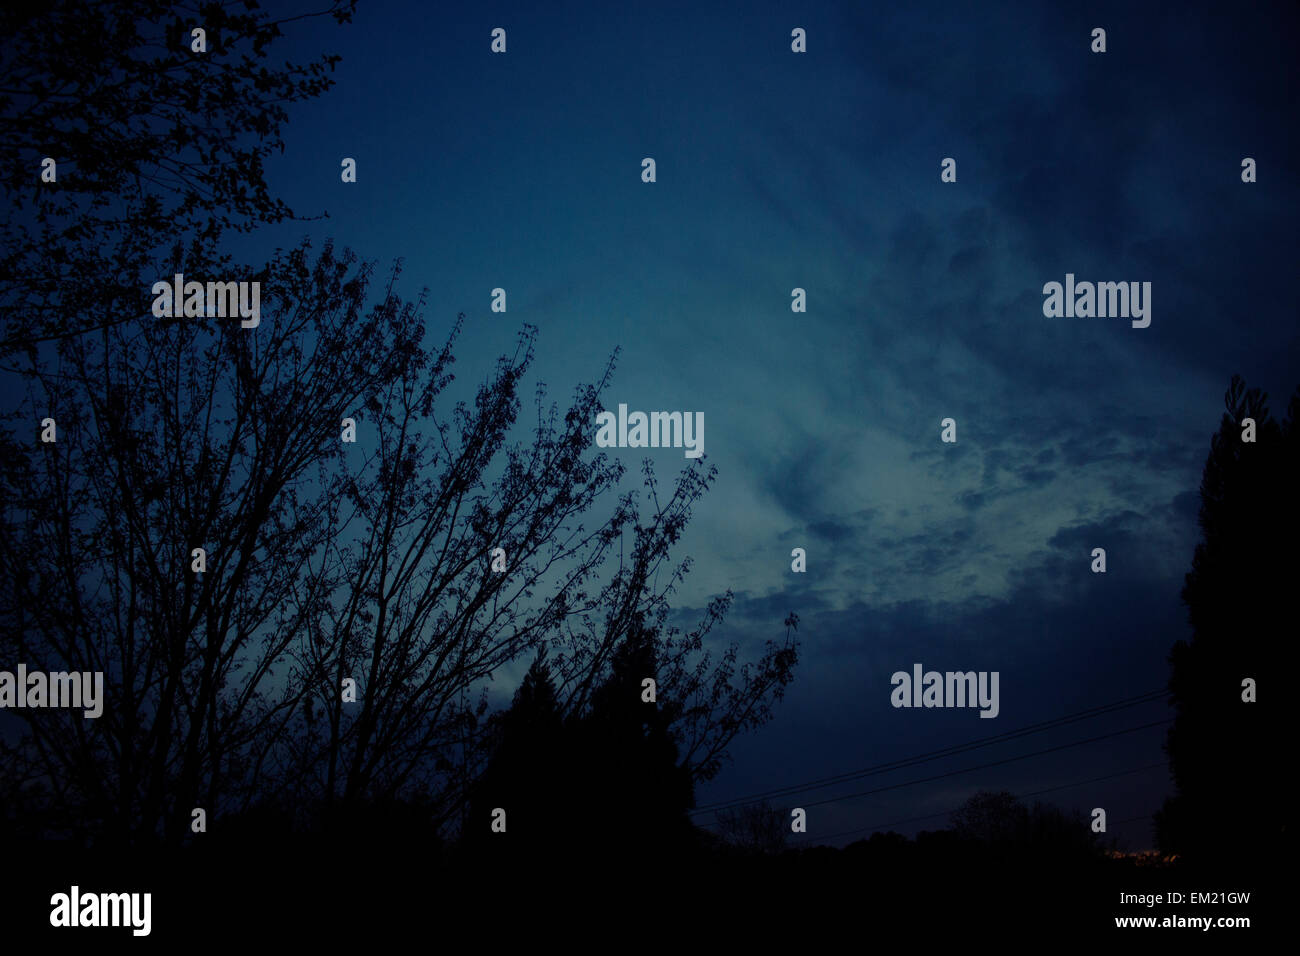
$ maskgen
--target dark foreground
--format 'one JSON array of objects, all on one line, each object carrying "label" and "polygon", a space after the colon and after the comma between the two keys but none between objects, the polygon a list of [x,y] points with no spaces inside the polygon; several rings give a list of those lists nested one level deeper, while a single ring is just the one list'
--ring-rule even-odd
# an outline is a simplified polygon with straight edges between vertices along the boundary
[{"label": "dark foreground", "polygon": [[[798,952],[830,952],[832,932],[858,946],[896,942],[923,947],[939,935],[983,943],[1101,936],[1128,945],[1165,946],[1194,936],[1227,945],[1268,934],[1272,884],[1259,864],[1242,861],[1201,866],[1104,856],[1066,861],[949,840],[913,841],[876,839],[839,850],[816,848],[770,856],[748,855],[717,847],[640,846],[627,852],[593,845],[526,847],[507,836],[470,850],[384,834],[380,840],[359,833],[348,836],[228,841],[209,840],[181,850],[119,853],[79,850],[53,842],[5,846],[0,919],[6,946],[29,940],[49,952],[85,946],[186,948],[241,943],[339,947],[366,943],[434,951],[559,944],[564,952],[611,952],[629,947],[699,951],[720,942],[802,940]],[[82,892],[151,893],[150,934],[136,938],[128,927],[51,927],[52,897],[76,884]],[[1116,927],[1116,917],[1247,917],[1247,928]],[[1216,902],[1192,903],[1193,893],[1220,894]],[[1250,893],[1249,902],[1227,902],[1227,893]],[[1160,903],[1132,902],[1160,894]],[[1170,905],[1170,891],[1185,898]]]}]

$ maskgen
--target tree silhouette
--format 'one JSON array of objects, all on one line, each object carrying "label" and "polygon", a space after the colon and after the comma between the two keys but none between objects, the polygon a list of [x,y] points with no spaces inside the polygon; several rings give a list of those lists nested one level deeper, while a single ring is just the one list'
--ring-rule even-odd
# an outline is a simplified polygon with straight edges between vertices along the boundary
[{"label": "tree silhouette", "polygon": [[[619,688],[650,667],[664,703],[643,713],[635,752],[661,761],[672,807],[689,806],[690,782],[716,774],[735,735],[766,720],[794,671],[796,642],[771,643],[743,665],[735,645],[712,653],[705,643],[731,603],[730,592],[714,599],[693,631],[669,626],[670,598],[691,567],[669,556],[716,472],[694,459],[664,495],[647,462],[641,492],[619,488],[625,465],[593,450],[594,420],[617,357],[563,409],[535,392],[535,422],[520,436],[521,393],[533,363],[536,330],[523,328],[516,349],[461,395],[452,373],[461,320],[435,338],[424,329],[425,297],[397,295],[398,268],[376,289],[374,268],[349,253],[304,242],[255,265],[236,261],[224,244],[233,235],[293,214],[267,187],[263,163],[281,144],[288,105],[326,92],[335,56],[295,67],[267,59],[286,25],[308,17],[351,18],[352,0],[276,20],[253,3],[182,7],[154,1],[54,4],[0,11],[0,180],[10,212],[0,230],[0,355],[10,396],[0,422],[0,659],[38,670],[103,672],[106,702],[98,721],[67,710],[12,710],[0,715],[0,784],[10,832],[120,845],[185,842],[194,806],[216,818],[242,815],[250,833],[284,824],[340,829],[376,812],[415,812],[440,836],[454,834],[498,738],[487,687],[549,648],[518,704],[536,710],[548,686],[567,725],[632,736]],[[255,331],[209,315],[164,319],[151,315],[151,286],[181,271],[190,279],[261,282],[261,324]],[[192,28],[207,30],[207,53],[190,51]],[[57,160],[57,180],[41,182],[41,158]],[[43,419],[57,421],[57,442],[39,439]],[[341,440],[344,418],[357,426],[356,444]]]},{"label": "tree silhouette", "polygon": [[973,795],[951,815],[952,828],[962,838],[988,843],[1010,843],[1022,840],[1029,826],[1029,809],[1011,793],[1006,791],[993,792],[981,791]]},{"label": "tree silhouette", "polygon": [[[534,355],[531,328],[472,397],[446,406],[459,321],[436,350],[423,349],[422,298],[405,303],[389,288],[370,304],[371,269],[327,246],[315,258],[305,244],[269,262],[263,324],[254,333],[231,322],[123,323],[55,343],[54,358],[32,363],[23,400],[4,419],[1,450],[0,584],[7,594],[2,655],[35,669],[104,671],[109,702],[104,718],[86,722],[70,712],[16,711],[28,731],[23,746],[5,751],[8,770],[25,783],[16,805],[32,826],[69,826],[122,840],[186,838],[191,807],[231,813],[268,801],[338,822],[401,798],[419,797],[436,826],[455,830],[469,788],[487,757],[485,686],[495,674],[550,644],[559,697],[567,716],[599,709],[607,680],[633,676],[625,645],[653,632],[657,673],[694,772],[713,773],[734,734],[763,721],[793,671],[795,646],[770,644],[760,660],[737,670],[734,645],[714,663],[702,642],[731,599],[715,599],[700,627],[686,635],[665,626],[669,596],[690,565],[668,566],[669,552],[715,473],[694,461],[662,503],[648,465],[649,510],[627,491],[590,527],[582,519],[621,479],[624,466],[593,449],[594,423],[613,360],[598,385],[583,386],[565,414],[535,394],[536,423],[527,442],[514,439],[519,390]],[[58,443],[37,441],[34,425],[47,415],[58,421]],[[366,438],[352,447],[340,441],[341,422],[354,417]],[[192,571],[194,548],[208,551],[207,571]],[[491,570],[495,548],[504,550],[505,572]],[[342,697],[343,680],[355,681],[356,703]]]},{"label": "tree silhouette", "polygon": [[[1283,684],[1295,671],[1295,623],[1291,597],[1297,578],[1296,542],[1300,540],[1300,515],[1296,491],[1300,484],[1300,388],[1292,396],[1284,422],[1270,417],[1266,395],[1235,375],[1225,396],[1226,411],[1213,438],[1201,482],[1199,523],[1202,534],[1182,593],[1192,630],[1191,641],[1178,640],[1171,652],[1170,694],[1177,713],[1165,745],[1178,791],[1155,817],[1160,849],[1200,859],[1219,860],[1277,853],[1292,837],[1283,754],[1290,747],[1282,709],[1290,689]],[[1258,682],[1258,703],[1244,702],[1243,680]],[[1243,442],[1243,420],[1255,419],[1256,441]]]},{"label": "tree silhouette", "polygon": [[[0,10],[0,186],[5,193],[6,215],[0,226],[0,358],[72,335],[147,316],[150,300],[144,295],[154,281],[182,271],[210,278],[235,279],[239,269],[221,250],[222,235],[293,217],[292,211],[268,190],[264,160],[285,147],[280,135],[290,104],[319,96],[331,87],[336,55],[299,65],[272,62],[268,56],[290,22],[329,16],[341,23],[350,20],[356,0],[326,0],[320,9],[277,19],[253,3],[205,3],[196,9],[158,0],[109,0],[93,4],[53,0],[39,4],[6,4]],[[207,52],[192,53],[191,29],[206,30]],[[42,182],[42,159],[56,160],[56,182]]]},{"label": "tree silhouette", "polygon": [[[689,708],[677,698],[650,701],[644,681],[669,672],[662,667],[659,655],[668,642],[642,619],[612,651],[608,669],[582,707],[563,711],[546,657],[539,654],[517,691],[511,708],[496,720],[494,751],[485,774],[477,781],[468,836],[476,846],[490,841],[486,825],[491,808],[502,807],[508,810],[517,845],[588,856],[612,853],[648,857],[697,847],[701,838],[686,816],[694,806],[694,783],[713,775],[719,754],[734,734],[766,719],[771,701],[790,676],[796,652],[791,634],[778,651],[773,643],[758,668],[737,686],[727,686],[707,722],[710,745],[702,750],[710,763],[693,763],[682,747],[689,732],[701,730],[700,715],[685,720]],[[782,676],[774,692],[762,677],[771,669]],[[739,724],[732,711],[743,703],[753,711]],[[726,664],[713,671],[714,681],[731,672]],[[682,685],[670,681],[662,686],[669,695]],[[708,668],[707,655],[699,663]]]},{"label": "tree silhouette", "polygon": [[1036,801],[1031,807],[1007,791],[980,791],[970,797],[951,817],[952,829],[957,837],[1000,855],[1032,856],[1055,862],[1096,856],[1102,847],[1100,835],[1092,831],[1090,821],[1080,812],[1067,813],[1052,805]]},{"label": "tree silhouette", "polygon": [[[304,690],[290,675],[286,660],[318,620],[324,595],[339,579],[339,567],[319,558],[334,547],[332,518],[342,479],[327,470],[342,463],[339,422],[417,358],[415,311],[390,299],[367,310],[368,271],[326,249],[313,265],[302,247],[270,264],[273,323],[254,339],[236,323],[179,322],[160,328],[129,322],[57,342],[53,360],[35,362],[24,377],[27,390],[0,430],[0,484],[6,499],[0,529],[0,574],[6,596],[0,645],[4,661],[25,661],[31,669],[104,671],[107,700],[103,716],[94,722],[68,711],[17,711],[31,736],[13,756],[34,788],[26,820],[39,821],[41,807],[75,808],[76,825],[87,835],[124,840],[133,832],[179,838],[193,806],[246,805],[266,779],[269,761]],[[57,443],[36,442],[31,424],[48,415],[58,422]],[[374,361],[358,361],[354,335],[379,346]],[[192,572],[192,549],[207,551],[207,571]]]},{"label": "tree silhouette", "polygon": [[487,767],[475,783],[463,832],[477,849],[490,844],[493,838],[485,825],[495,807],[506,809],[511,845],[537,850],[564,844],[564,834],[573,822],[572,808],[565,808],[569,795],[561,784],[569,781],[572,759],[570,745],[564,734],[564,721],[544,650],[540,650],[516,691],[510,708],[496,716],[491,734],[494,744]]},{"label": "tree silhouette", "polygon": [[719,835],[727,844],[749,854],[776,854],[787,848],[790,829],[790,815],[783,810],[763,801],[717,811],[716,816]]},{"label": "tree silhouette", "polygon": [[671,727],[682,708],[676,703],[647,702],[643,699],[642,680],[658,676],[655,633],[640,622],[614,651],[608,676],[592,695],[585,710],[571,717],[578,759],[573,778],[575,793],[582,793],[590,814],[585,834],[593,847],[616,836],[616,844],[633,852],[659,853],[689,843],[692,829],[687,814],[694,806],[694,789],[691,768],[679,764],[679,746]]},{"label": "tree silhouette", "polygon": [[[0,9],[0,179],[8,212],[0,228],[0,357],[7,373],[3,487],[9,496],[0,525],[0,573],[4,586],[2,660],[106,671],[111,711],[94,727],[70,723],[57,711],[27,721],[23,746],[2,745],[12,799],[5,804],[27,826],[114,842],[134,831],[180,833],[186,805],[259,779],[256,738],[270,743],[277,716],[292,707],[292,694],[266,694],[275,665],[289,645],[293,615],[276,606],[310,576],[303,556],[321,522],[287,492],[329,449],[322,423],[404,362],[403,333],[360,318],[359,286],[342,289],[330,255],[313,277],[303,256],[280,258],[260,274],[278,287],[279,313],[296,325],[253,346],[205,316],[175,323],[150,316],[151,284],[178,271],[224,281],[257,277],[222,251],[222,237],[294,215],[266,186],[264,160],[278,150],[289,105],[326,92],[337,56],[294,66],[269,59],[287,23],[325,17],[346,23],[356,3],[346,0],[278,19],[253,4],[206,3],[197,9],[158,1],[55,2]],[[348,361],[342,336],[325,334],[292,360],[282,350],[342,320],[376,332],[392,352],[365,370]],[[191,546],[210,545],[230,536],[204,577],[185,576]],[[61,443],[32,448],[32,414],[57,420]],[[292,361],[322,377],[301,386],[297,407],[284,380]],[[192,52],[191,29],[205,29],[207,52]],[[296,421],[276,421],[280,401],[289,401]],[[42,158],[57,163],[54,181],[43,181]],[[246,693],[227,693],[233,679]]]}]

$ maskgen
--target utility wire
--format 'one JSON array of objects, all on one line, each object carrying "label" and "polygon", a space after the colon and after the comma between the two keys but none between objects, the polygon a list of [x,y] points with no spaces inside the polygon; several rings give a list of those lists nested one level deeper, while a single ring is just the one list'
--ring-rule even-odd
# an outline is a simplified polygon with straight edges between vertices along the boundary
[{"label": "utility wire", "polygon": [[[815,838],[825,841],[868,831],[878,831],[909,823],[949,816],[961,808],[955,807],[944,811],[847,830],[825,835],[808,834],[803,836],[803,841]],[[1032,791],[1013,795],[1017,800],[1082,785],[1125,776],[1165,766],[1163,761],[1127,770]],[[1112,822],[1117,825],[1139,819],[1149,819],[1149,817],[1140,816]]]},{"label": "utility wire", "polygon": [[753,803],[771,797],[789,795],[822,788],[843,782],[907,767],[962,753],[1025,736],[1156,700],[1166,695],[1168,691],[1160,689],[1108,704],[1096,706],[1071,714],[960,744],[857,770],[722,801],[713,802],[690,811],[691,816]]},{"label": "utility wire", "polygon": [[1111,738],[1153,727],[1169,724],[1172,719],[1165,719],[1063,744],[1024,754],[946,772],[929,777],[885,786],[865,791],[833,797],[805,804],[805,808],[822,805],[874,794],[926,782],[930,782],[990,767],[998,766]]},{"label": "utility wire", "polygon": [[[855,793],[842,795],[804,804],[803,809],[875,794],[901,788],[934,781],[990,767],[998,766],[1107,739],[1142,730],[1171,723],[1173,718],[1161,720],[1063,744],[1028,753],[954,770],[924,778],[915,779]],[[717,820],[704,825],[709,826],[717,825]]]}]

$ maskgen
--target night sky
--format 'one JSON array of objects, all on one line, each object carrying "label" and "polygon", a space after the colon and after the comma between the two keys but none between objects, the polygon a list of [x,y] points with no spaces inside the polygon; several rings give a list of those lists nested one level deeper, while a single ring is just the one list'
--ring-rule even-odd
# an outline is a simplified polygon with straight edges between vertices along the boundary
[{"label": "night sky", "polygon": [[[738,599],[719,636],[757,652],[790,611],[800,614],[801,663],[773,722],[733,746],[734,762],[696,795],[700,805],[893,761],[1164,688],[1170,644],[1191,634],[1178,595],[1195,546],[1199,478],[1233,372],[1269,392],[1278,416],[1300,370],[1294,289],[1296,188],[1294,6],[1182,5],[1153,13],[1123,2],[1057,10],[1004,5],[733,4],[444,4],[365,2],[350,27],[310,21],[287,33],[290,59],[341,52],[334,90],[296,107],[268,179],[299,215],[329,218],[262,228],[239,249],[250,262],[308,235],[350,247],[380,267],[404,259],[400,294],[430,288],[427,323],[437,339],[462,310],[469,320],[457,353],[462,385],[477,385],[527,322],[541,329],[534,374],[560,403],[623,348],[606,407],[704,412],[706,461],[720,472],[676,552],[696,563],[676,602],[684,625],[698,620],[710,596],[732,588]],[[946,813],[980,788],[1032,793],[1067,808],[1106,807],[1112,836],[1131,850],[1152,846],[1150,815],[1170,791],[1160,725],[1091,744],[860,798],[809,806],[808,840],[842,844],[885,823],[906,834],[946,824]],[[959,756],[773,802],[796,807],[1163,720],[1173,714],[1162,699]],[[1000,713],[890,707],[890,674],[919,662],[927,669],[1000,671]],[[1082,281],[1150,281],[1153,321],[1143,330],[1120,318],[1045,318],[1042,285],[1070,274]],[[632,489],[647,453],[665,482],[687,463],[680,449],[622,449]],[[340,182],[341,158],[357,159],[358,183]],[[507,29],[507,54],[489,52],[492,28]],[[1089,572],[1093,547],[1107,549],[1107,574]],[[489,311],[492,288],[507,289],[508,313]],[[807,548],[807,573],[791,573],[791,548]],[[957,420],[957,444],[940,442],[942,418]],[[942,158],[957,159],[957,183],[940,182]],[[1257,160],[1258,183],[1241,182],[1242,158]],[[808,53],[790,52],[793,28],[806,29]],[[791,313],[792,288],[807,290],[807,313]],[[1090,52],[1092,28],[1106,29],[1107,52]],[[657,183],[641,182],[642,158],[656,159]]]}]

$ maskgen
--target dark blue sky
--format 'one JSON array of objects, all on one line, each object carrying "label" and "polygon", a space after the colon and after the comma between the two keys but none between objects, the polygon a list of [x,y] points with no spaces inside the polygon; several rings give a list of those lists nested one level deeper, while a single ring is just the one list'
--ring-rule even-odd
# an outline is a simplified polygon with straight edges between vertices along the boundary
[{"label": "dark blue sky", "polygon": [[[1193,551],[1200,471],[1234,371],[1269,391],[1277,414],[1300,377],[1294,281],[1296,256],[1295,5],[1078,5],[908,4],[900,11],[863,4],[442,4],[365,2],[352,26],[309,25],[291,42],[300,59],[327,49],[344,55],[333,92],[295,110],[270,180],[298,212],[330,219],[261,230],[249,245],[250,258],[307,234],[332,237],[382,265],[404,257],[403,293],[430,287],[429,326],[438,333],[462,310],[470,319],[458,353],[460,375],[476,383],[527,321],[541,328],[536,374],[562,402],[573,384],[595,378],[616,345],[625,350],[609,399],[634,409],[703,411],[706,456],[721,472],[682,543],[696,565],[678,600],[688,619],[727,587],[740,596],[723,635],[759,648],[792,609],[800,614],[803,652],[795,683],[772,724],[735,745],[735,762],[697,796],[702,803],[902,758],[1163,687],[1170,643],[1189,634],[1178,594]],[[1027,792],[1162,762],[1162,726],[1054,754],[810,810],[810,838],[947,810],[981,787]],[[891,708],[889,675],[919,661],[928,668],[1001,672],[1001,714]],[[1105,807],[1123,845],[1150,846],[1149,816],[1168,790],[1163,767],[1044,795],[1064,807]],[[1151,327],[1120,319],[1044,318],[1042,286],[1072,272],[1081,280],[1152,282]],[[839,789],[850,793],[1159,720],[1169,713],[1163,701]],[[680,450],[650,451],[664,479],[685,464]],[[808,573],[790,573],[790,548],[808,549]],[[340,183],[342,157],[357,158],[359,183]],[[1108,573],[1089,572],[1091,548],[1107,548]],[[490,30],[507,29],[508,53],[489,53]],[[509,313],[490,313],[489,292],[507,289]],[[940,419],[957,420],[958,443],[940,443]],[[808,313],[790,312],[791,288],[807,289]],[[940,183],[942,158],[957,159],[958,183]],[[1241,183],[1240,161],[1257,159],[1258,183]],[[1107,29],[1107,53],[1090,53],[1090,31]],[[808,53],[790,52],[792,28],[807,30]],[[658,182],[640,181],[644,156],[656,158]],[[644,452],[626,449],[631,482]]]}]

